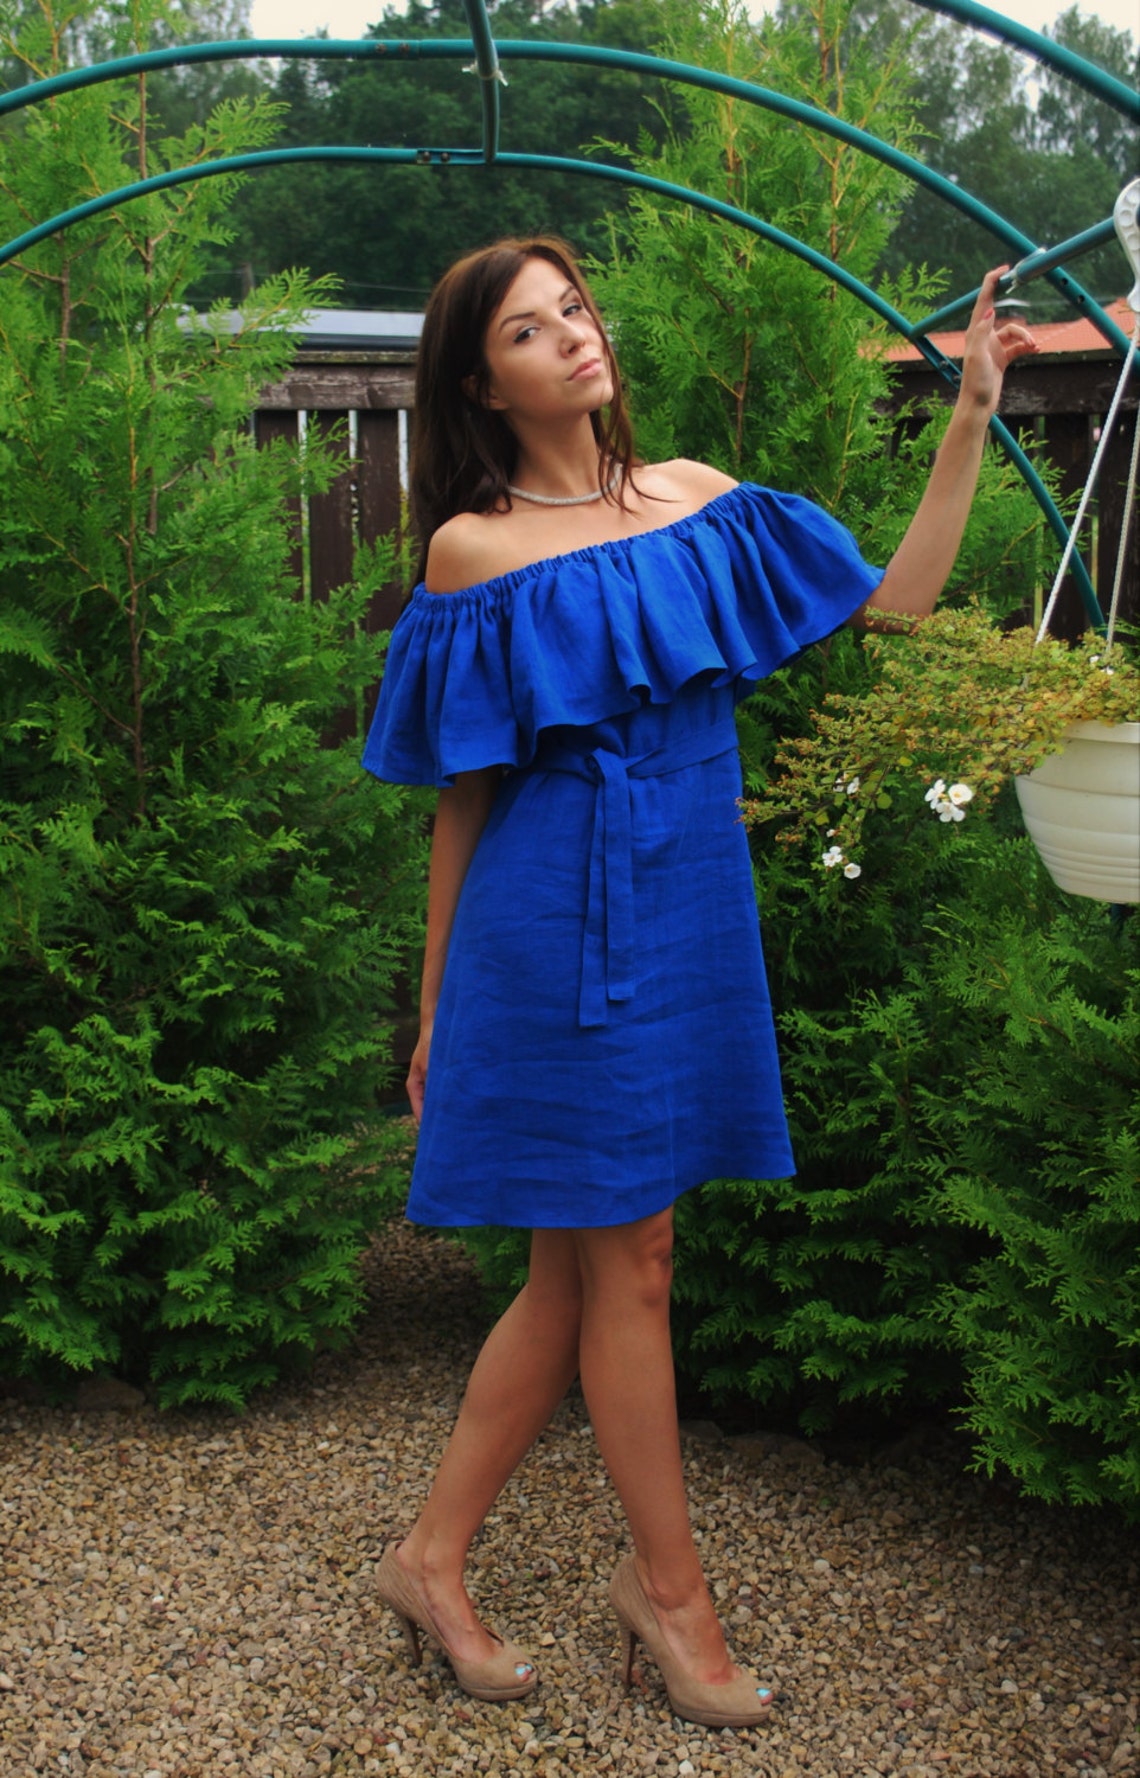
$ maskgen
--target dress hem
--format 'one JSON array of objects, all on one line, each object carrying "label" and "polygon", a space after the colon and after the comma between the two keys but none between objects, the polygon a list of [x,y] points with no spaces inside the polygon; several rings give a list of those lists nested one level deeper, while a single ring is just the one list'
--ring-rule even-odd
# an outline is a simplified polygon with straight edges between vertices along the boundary
[{"label": "dress hem", "polygon": [[792,1165],[783,1170],[764,1172],[742,1172],[736,1169],[728,1169],[706,1174],[684,1186],[670,1185],[658,1200],[648,1196],[646,1207],[641,1208],[636,1216],[620,1214],[604,1221],[568,1222],[545,1220],[508,1220],[455,1216],[447,1218],[435,1218],[428,1214],[428,1207],[414,1213],[410,1205],[405,1212],[405,1220],[417,1227],[445,1230],[456,1229],[577,1229],[615,1227],[628,1225],[658,1214],[688,1193],[716,1179],[787,1179],[794,1176],[796,1168]]}]

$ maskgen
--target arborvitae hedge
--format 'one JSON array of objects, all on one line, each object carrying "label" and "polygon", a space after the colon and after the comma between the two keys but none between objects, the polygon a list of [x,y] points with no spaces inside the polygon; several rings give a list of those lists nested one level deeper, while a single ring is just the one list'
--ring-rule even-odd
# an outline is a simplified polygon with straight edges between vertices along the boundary
[{"label": "arborvitae hedge", "polygon": [[935,1402],[955,1408],[973,1433],[979,1462],[1011,1472],[1029,1492],[1060,1501],[1113,1501],[1132,1515],[1140,1511],[1140,1415],[1136,1355],[1140,1310],[1140,925],[1055,889],[1029,843],[999,813],[968,832],[921,831],[893,845],[887,835],[846,905],[823,911],[806,880],[793,887],[778,860],[763,859],[765,933],[781,1026],[785,1086],[799,1173],[789,1182],[717,1182],[680,1206],[677,1334],[683,1368],[721,1398],[751,1398],[815,1428]]},{"label": "arborvitae hedge", "polygon": [[[221,312],[194,326],[180,300],[203,246],[223,234],[230,183],[215,180],[133,204],[82,224],[0,271],[0,1307],[0,1369],[64,1389],[81,1371],[108,1371],[152,1385],[161,1403],[214,1400],[233,1404],[322,1343],[342,1338],[360,1301],[357,1255],[399,1189],[375,1095],[385,1069],[393,981],[416,937],[423,855],[422,822],[406,794],[364,779],[357,736],[323,745],[336,713],[356,709],[381,662],[358,622],[368,585],[393,567],[383,549],[362,562],[362,583],[315,605],[290,576],[287,497],[329,476],[318,454],[256,449],[249,424],[258,389],[283,370],[291,351],[282,330],[321,293],[297,275],[274,280],[246,305],[236,332]],[[269,127],[262,108],[233,104],[181,143],[148,145],[138,85],[77,93],[30,114],[0,137],[0,236],[144,168],[258,145]],[[51,65],[46,26],[24,44],[29,59]]]}]

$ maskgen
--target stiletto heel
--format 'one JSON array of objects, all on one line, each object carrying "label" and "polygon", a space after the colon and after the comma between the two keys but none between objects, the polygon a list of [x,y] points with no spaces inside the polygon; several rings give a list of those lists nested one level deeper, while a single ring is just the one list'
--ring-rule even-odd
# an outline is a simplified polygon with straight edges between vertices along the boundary
[{"label": "stiletto heel", "polygon": [[417,1667],[422,1664],[422,1650],[418,1630],[413,1620],[397,1610],[397,1616],[407,1649],[411,1666]]},{"label": "stiletto heel", "polygon": [[637,1643],[636,1634],[626,1624],[621,1624],[622,1652],[622,1664],[623,1682],[627,1689],[632,1686],[633,1669]]},{"label": "stiletto heel", "polygon": [[621,1562],[611,1581],[610,1595],[622,1632],[624,1684],[632,1684],[633,1656],[638,1640],[647,1648],[658,1666],[674,1713],[682,1719],[706,1726],[738,1728],[756,1726],[768,1716],[775,1690],[747,1675],[724,1684],[701,1683],[684,1673],[665,1643],[654,1609],[644,1590],[633,1557]]},{"label": "stiletto heel", "polygon": [[521,1648],[505,1641],[493,1631],[487,1632],[500,1646],[500,1651],[485,1662],[464,1662],[453,1654],[433,1620],[428,1606],[411,1579],[397,1561],[394,1543],[385,1552],[377,1573],[377,1590],[381,1599],[397,1616],[407,1645],[412,1666],[418,1666],[422,1659],[419,1631],[424,1630],[437,1641],[450,1662],[459,1685],[470,1695],[485,1701],[508,1701],[525,1697],[537,1685],[537,1672],[533,1663]]}]

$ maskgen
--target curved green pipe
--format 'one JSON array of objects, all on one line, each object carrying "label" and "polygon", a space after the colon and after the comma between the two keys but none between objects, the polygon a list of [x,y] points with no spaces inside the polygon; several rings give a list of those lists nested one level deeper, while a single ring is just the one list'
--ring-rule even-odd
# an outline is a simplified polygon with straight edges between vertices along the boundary
[{"label": "curved green pipe", "polygon": [[[208,177],[243,172],[274,165],[317,161],[433,165],[474,165],[482,162],[482,150],[399,149],[363,147],[291,148],[259,151],[165,172],[100,195],[29,230],[0,251],[0,266],[50,235],[132,199]],[[497,157],[498,166],[572,173],[634,186],[705,211],[744,228],[797,257],[852,293],[897,331],[907,332],[905,317],[876,292],[826,256],[769,223],[720,200],[652,176],[604,164],[563,157],[507,152]],[[1055,536],[1063,546],[1069,538],[1065,522],[1035,468],[1008,429],[995,417],[989,425],[1026,481]],[[1105,623],[1086,567],[1075,555],[1071,567],[1088,618],[1099,631]],[[914,342],[933,368],[955,387],[960,379],[957,368],[927,339]]]},{"label": "curved green pipe", "polygon": [[[846,122],[803,102],[729,76],[648,55],[587,45],[511,40],[497,44],[500,57],[583,63],[644,73],[740,98],[848,143],[923,185],[986,228],[1020,256],[1035,254],[1038,245],[994,211],[915,158]],[[400,40],[235,42],[147,52],[49,78],[0,97],[0,115],[64,91],[177,63],[268,56],[387,60],[454,58],[474,54],[473,40]],[[1128,339],[1119,327],[1067,272],[1055,267],[1045,275],[1074,308],[1086,314],[1122,357],[1128,350]],[[905,336],[917,338],[908,325]]]},{"label": "curved green pipe", "polygon": [[[1059,263],[1105,244],[1113,239],[1116,231],[1114,218],[1110,218],[1050,248],[1040,248],[1016,265],[998,280],[995,293],[999,299],[1040,276]],[[972,307],[980,292],[980,286],[956,297],[937,311],[912,326],[912,337],[941,331],[963,310]]]},{"label": "curved green pipe", "polygon": [[499,64],[496,46],[486,8],[485,0],[463,0],[474,46],[475,60],[470,70],[476,73],[480,81],[483,122],[483,159],[485,164],[493,164],[498,152],[500,116],[499,86],[503,78]]},{"label": "curved green pipe", "polygon": [[1124,114],[1140,120],[1140,94],[1113,75],[1043,35],[996,11],[970,0],[913,0],[916,5],[945,14],[1018,46],[1035,59],[1053,67],[1067,79],[1081,86]]}]

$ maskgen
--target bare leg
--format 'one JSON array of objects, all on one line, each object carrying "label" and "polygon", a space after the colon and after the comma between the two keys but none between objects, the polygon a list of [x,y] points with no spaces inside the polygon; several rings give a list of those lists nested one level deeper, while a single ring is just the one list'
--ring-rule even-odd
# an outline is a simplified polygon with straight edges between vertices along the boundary
[{"label": "bare leg", "polygon": [[699,1683],[724,1684],[736,1676],[702,1573],[692,1537],[682,1471],[669,1321],[669,1300],[672,1270],[672,1210],[636,1223],[577,1232],[583,1289],[580,1365],[583,1390],[601,1453],[629,1520],[644,1588],[665,1636],[682,1667]]},{"label": "bare leg", "polygon": [[451,1650],[463,1661],[488,1660],[497,1647],[480,1624],[463,1585],[463,1569],[470,1542],[503,1486],[549,1420],[577,1372],[581,1308],[581,1290],[574,1234],[560,1230],[535,1230],[532,1236],[529,1280],[489,1335],[474,1366],[455,1426],[423,1510],[397,1557],[427,1599],[434,1619]]}]

